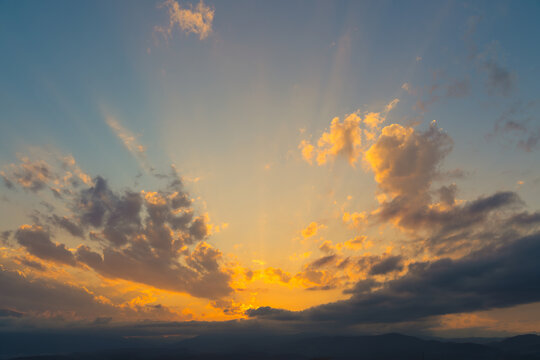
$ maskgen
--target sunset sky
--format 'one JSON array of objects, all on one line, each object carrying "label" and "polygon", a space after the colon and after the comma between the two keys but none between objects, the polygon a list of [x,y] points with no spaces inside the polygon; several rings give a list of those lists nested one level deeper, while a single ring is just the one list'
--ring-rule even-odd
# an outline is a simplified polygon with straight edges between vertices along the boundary
[{"label": "sunset sky", "polygon": [[414,331],[444,336],[509,334],[540,331],[540,85],[540,2],[530,1],[153,1],[100,1],[0,1],[0,328],[111,327],[137,323],[174,324],[178,333],[225,327],[258,326],[294,332],[309,329],[331,329],[361,332]]}]

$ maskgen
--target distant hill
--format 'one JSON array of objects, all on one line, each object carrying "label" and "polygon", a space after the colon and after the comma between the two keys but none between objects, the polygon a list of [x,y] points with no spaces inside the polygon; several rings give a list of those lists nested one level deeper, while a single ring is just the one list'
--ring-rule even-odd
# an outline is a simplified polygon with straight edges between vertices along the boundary
[{"label": "distant hill", "polygon": [[528,334],[526,335],[522,335],[509,338],[499,341],[490,343],[489,345],[495,348],[502,350],[507,353],[526,355],[537,356],[540,354],[540,336],[532,334]]},{"label": "distant hill", "polygon": [[21,360],[91,360],[95,359],[112,360],[170,360],[174,359],[197,360],[233,360],[255,359],[264,360],[278,359],[285,360],[331,359],[342,360],[354,359],[369,360],[502,360],[540,360],[540,335],[522,335],[485,344],[443,341],[439,340],[426,340],[415,337],[398,334],[391,334],[367,336],[318,336],[302,335],[286,336],[251,334],[244,335],[216,334],[201,336],[166,345],[128,347],[124,342],[124,348],[74,352],[58,351],[58,355],[48,355],[10,358]]}]

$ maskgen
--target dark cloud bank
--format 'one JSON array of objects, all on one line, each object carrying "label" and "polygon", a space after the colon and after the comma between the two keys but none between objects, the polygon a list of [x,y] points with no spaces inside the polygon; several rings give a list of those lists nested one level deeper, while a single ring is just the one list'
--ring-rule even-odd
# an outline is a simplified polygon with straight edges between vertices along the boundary
[{"label": "dark cloud bank", "polygon": [[299,312],[295,312],[265,307],[247,311],[249,316],[267,319],[295,321],[305,321],[318,323],[333,322],[344,324],[414,321],[433,316],[499,308],[540,301],[540,268],[537,260],[540,253],[540,234],[534,234],[498,247],[483,249],[457,260],[444,259],[433,262],[418,262],[410,264],[408,273],[404,277],[381,284],[373,281],[366,286],[362,281],[356,289],[349,291],[353,294],[350,299],[315,307]]}]

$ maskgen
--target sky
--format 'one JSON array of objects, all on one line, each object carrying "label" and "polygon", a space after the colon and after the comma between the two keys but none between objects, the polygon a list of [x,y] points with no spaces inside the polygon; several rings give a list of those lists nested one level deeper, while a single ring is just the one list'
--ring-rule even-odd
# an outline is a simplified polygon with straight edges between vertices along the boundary
[{"label": "sky", "polygon": [[537,332],[540,327],[540,196],[540,91],[539,2],[530,1],[228,1],[78,1],[0,1],[0,182],[0,329],[125,327],[129,324],[174,324],[177,333],[257,327],[294,332],[310,330],[355,333],[397,331],[426,333],[441,336],[483,336]]}]

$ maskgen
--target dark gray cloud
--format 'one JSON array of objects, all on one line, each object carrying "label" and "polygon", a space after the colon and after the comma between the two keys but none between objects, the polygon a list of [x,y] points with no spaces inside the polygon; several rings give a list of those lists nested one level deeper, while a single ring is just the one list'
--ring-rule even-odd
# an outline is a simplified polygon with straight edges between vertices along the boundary
[{"label": "dark gray cloud", "polygon": [[326,266],[334,262],[337,258],[338,257],[334,254],[332,255],[330,255],[319,258],[310,263],[309,267],[312,268],[316,269],[319,268]]},{"label": "dark gray cloud", "polygon": [[403,260],[402,256],[397,255],[395,256],[388,256],[372,266],[370,270],[370,275],[383,275],[395,271],[401,271],[403,268]]},{"label": "dark gray cloud", "polygon": [[540,141],[540,128],[538,128],[523,139],[519,140],[518,145],[518,147],[528,152],[532,151],[536,148]]},{"label": "dark gray cloud", "polygon": [[540,101],[534,100],[525,102],[518,100],[513,103],[505,110],[502,113],[496,121],[493,131],[486,136],[489,138],[499,136],[511,142],[516,144],[519,149],[530,152],[536,149],[540,140],[540,128],[537,119],[537,108]]},{"label": "dark gray cloud", "polygon": [[0,238],[2,242],[2,243],[7,244],[11,235],[14,232],[10,230],[5,230],[0,233]]},{"label": "dark gray cloud", "polygon": [[507,226],[512,226],[525,227],[527,228],[532,227],[536,227],[540,225],[540,210],[532,213],[527,212],[523,212],[515,214],[508,219],[506,223]]},{"label": "dark gray cloud", "polygon": [[491,246],[472,253],[460,259],[454,260],[447,258],[431,262],[419,262],[410,264],[407,274],[397,279],[384,283],[378,290],[370,291],[378,284],[361,282],[358,287],[349,291],[352,295],[350,299],[318,306],[299,312],[288,312],[277,309],[264,308],[260,311],[254,310],[247,312],[248,316],[266,319],[352,324],[414,321],[439,315],[468,312],[507,307],[540,301],[540,268],[537,260],[540,255],[540,233],[515,240],[501,246]]},{"label": "dark gray cloud", "polygon": [[[231,277],[220,268],[221,252],[202,241],[208,236],[205,218],[201,216],[195,217],[188,194],[184,192],[182,182],[173,168],[171,174],[164,177],[170,181],[167,189],[154,192],[136,192],[127,190],[120,194],[110,189],[105,179],[96,176],[93,187],[82,190],[73,209],[82,227],[90,229],[90,238],[102,243],[102,252],[97,251],[85,245],[80,246],[77,251],[77,259],[105,277],[126,279],[174,291],[187,292],[195,296],[211,298],[218,298],[229,294],[232,290],[228,284]],[[186,246],[197,244],[191,252]]]},{"label": "dark gray cloud", "polygon": [[84,232],[83,228],[65,216],[61,217],[55,214],[54,213],[51,217],[51,222],[57,226],[67,231],[72,235],[77,237],[84,238]]},{"label": "dark gray cloud", "polygon": [[286,321],[291,320],[297,320],[297,316],[292,312],[282,309],[278,309],[267,306],[263,306],[265,307],[254,308],[246,310],[245,314],[250,317],[255,318],[270,318],[274,320]]},{"label": "dark gray cloud", "polygon": [[[90,319],[101,319],[98,325],[103,325],[109,319],[135,320],[139,319],[156,318],[168,319],[173,315],[168,308],[160,304],[152,304],[125,306],[125,304],[117,305],[109,301],[103,301],[89,290],[47,278],[38,278],[23,274],[18,271],[12,271],[0,267],[0,318],[4,310],[4,317],[8,316],[16,320],[4,322],[0,319],[0,328],[13,330],[13,326],[30,326],[33,330],[41,323],[45,323],[47,327],[70,326],[76,325],[87,328],[97,324],[95,320],[89,323]],[[12,312],[10,316],[8,310]]]},{"label": "dark gray cloud", "polygon": [[106,180],[99,176],[94,179],[95,185],[87,189],[82,190],[78,201],[76,210],[79,214],[81,224],[86,225],[90,225],[94,227],[100,227],[103,223],[105,214],[112,205],[113,207],[112,201],[116,200],[112,193],[108,188]]},{"label": "dark gray cloud", "polygon": [[443,188],[443,192],[439,191],[442,200],[449,207],[443,208],[432,207],[427,204],[418,205],[410,202],[406,196],[397,197],[390,202],[383,203],[377,216],[380,221],[396,221],[398,225],[404,228],[427,236],[424,246],[437,253],[447,253],[457,249],[470,246],[486,231],[490,233],[497,229],[503,233],[501,226],[507,219],[508,214],[504,213],[503,209],[511,212],[523,206],[523,202],[515,192],[500,192],[487,196],[482,196],[474,200],[459,204],[452,204],[454,189]]},{"label": "dark gray cloud", "polygon": [[34,225],[30,226],[26,225],[19,228],[15,233],[15,238],[20,245],[24,246],[29,253],[43,259],[74,266],[76,265],[75,257],[65,246],[64,244],[56,244],[51,241],[51,236],[49,230],[38,225]]},{"label": "dark gray cloud", "polygon": [[221,270],[219,264],[221,253],[204,243],[199,244],[191,254],[186,257],[186,265],[172,259],[165,259],[155,252],[149,244],[141,241],[131,243],[127,248],[121,250],[110,248],[105,248],[102,255],[83,245],[77,249],[77,259],[105,277],[114,278],[120,278],[143,283],[159,288],[182,292],[187,292],[194,296],[210,298],[218,298],[229,294],[232,290],[228,284],[230,276]]},{"label": "dark gray cloud", "polygon": [[497,94],[505,96],[509,96],[514,89],[516,80],[515,78],[515,74],[508,69],[502,66],[492,59],[489,59],[481,64],[481,68],[486,72],[487,76],[487,80],[486,85],[489,94]]},{"label": "dark gray cloud", "polygon": [[5,186],[9,189],[14,189],[14,185],[12,181],[2,172],[0,172],[0,176],[2,179]]},{"label": "dark gray cloud", "polygon": [[14,310],[18,312],[27,313],[31,313],[35,315],[44,314],[54,315],[55,314],[66,314],[75,313],[81,316],[90,316],[94,317],[98,314],[114,314],[117,310],[113,306],[101,303],[95,300],[94,296],[85,290],[50,280],[43,279],[29,278],[17,272],[7,270],[0,268],[0,307]]},{"label": "dark gray cloud", "polygon": [[368,279],[357,281],[353,287],[349,289],[346,289],[342,292],[345,294],[358,294],[367,293],[371,292],[374,288],[382,284],[372,278],[366,278]]}]

